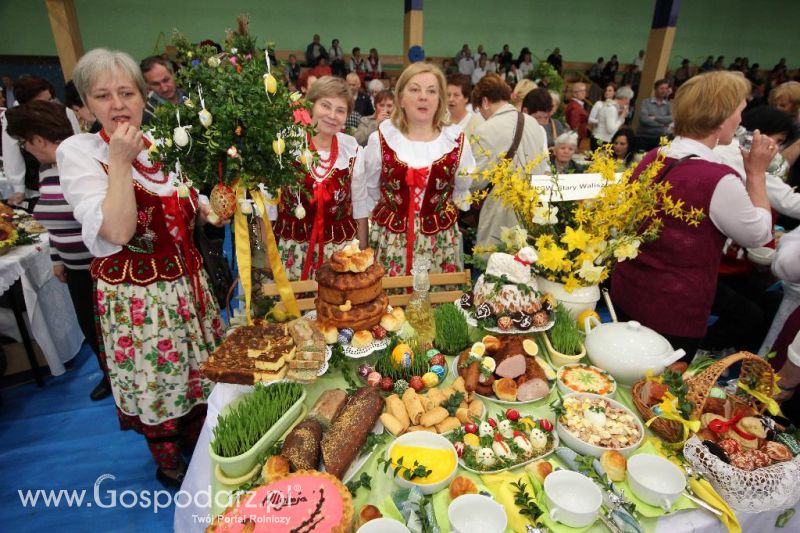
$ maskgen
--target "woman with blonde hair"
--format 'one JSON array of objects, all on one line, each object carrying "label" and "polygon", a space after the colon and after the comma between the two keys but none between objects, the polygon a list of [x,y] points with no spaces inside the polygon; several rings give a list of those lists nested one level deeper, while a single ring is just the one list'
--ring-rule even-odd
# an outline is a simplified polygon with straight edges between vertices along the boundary
[{"label": "woman with blonde hair", "polygon": [[279,239],[278,244],[289,278],[294,280],[312,278],[325,259],[354,239],[358,239],[362,247],[366,247],[368,206],[365,184],[360,178],[355,178],[352,171],[361,149],[353,136],[341,133],[346,119],[353,107],[351,92],[343,79],[325,75],[311,86],[306,99],[313,104],[311,118],[316,134],[308,139],[309,149],[318,156],[314,162],[299,161],[295,164],[306,170],[305,179],[297,188],[285,188],[280,195],[275,232]]},{"label": "woman with blonde hair", "polygon": [[[670,216],[662,216],[663,228],[658,240],[641,245],[636,259],[620,262],[615,268],[611,281],[611,293],[619,315],[638,321],[665,336],[674,347],[684,349],[690,360],[706,333],[708,319],[714,299],[718,272],[726,239],[730,238],[743,247],[763,246],[772,239],[772,223],[766,191],[766,169],[779,148],[769,137],[754,131],[752,149],[742,157],[747,181],[713,152],[714,146],[731,144],[750,90],[750,83],[742,76],[724,70],[695,76],[680,86],[673,103],[674,130],[676,137],[670,145],[649,152],[634,171],[634,178],[656,159],[659,149],[664,151],[664,165],[656,179],[670,183],[672,200],[684,202],[685,209],[699,209],[705,214],[697,228]],[[680,310],[673,313],[664,312],[677,304]]]},{"label": "woman with blonde hair", "polygon": [[471,179],[467,174],[475,165],[470,147],[460,130],[446,123],[447,107],[444,76],[439,68],[429,63],[414,63],[404,70],[396,83],[395,104],[391,120],[384,120],[370,137],[357,173],[362,173],[373,208],[369,242],[376,252],[376,260],[381,262],[389,276],[409,274],[416,256],[429,258],[433,272],[449,272],[463,269],[461,238],[456,222],[458,208],[467,209]]},{"label": "woman with blonde hair", "polygon": [[538,87],[536,83],[529,79],[521,79],[514,87],[511,94],[511,102],[518,111],[522,111],[522,106],[525,96],[530,92]]}]

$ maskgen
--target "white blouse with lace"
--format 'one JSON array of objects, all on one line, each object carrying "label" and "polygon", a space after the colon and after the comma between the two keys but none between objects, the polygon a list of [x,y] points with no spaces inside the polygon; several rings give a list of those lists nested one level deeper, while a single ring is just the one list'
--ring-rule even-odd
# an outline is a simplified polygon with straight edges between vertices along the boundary
[{"label": "white blouse with lace", "polygon": [[[457,146],[457,140],[462,130],[456,125],[444,127],[437,138],[431,141],[411,141],[389,120],[384,120],[378,129],[382,134],[388,146],[395,151],[398,159],[412,168],[430,168],[432,163],[451,151]],[[380,198],[380,181],[382,158],[378,130],[371,135],[354,172],[354,177],[366,184],[366,190],[368,197],[368,212],[370,212]],[[472,181],[470,175],[474,170],[476,165],[469,142],[465,138],[456,175],[452,200],[459,209],[465,210],[469,209],[469,198]]]}]

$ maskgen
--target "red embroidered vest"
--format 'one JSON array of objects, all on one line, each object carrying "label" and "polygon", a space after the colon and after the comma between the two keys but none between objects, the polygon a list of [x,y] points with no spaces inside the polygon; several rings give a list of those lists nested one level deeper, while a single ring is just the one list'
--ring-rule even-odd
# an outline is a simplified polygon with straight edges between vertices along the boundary
[{"label": "red embroidered vest", "polygon": [[[422,234],[430,235],[451,228],[457,221],[457,210],[452,201],[452,196],[464,141],[463,133],[457,138],[457,146],[434,162],[431,166],[423,199],[418,213]],[[395,152],[386,142],[382,133],[378,130],[382,159],[380,182],[380,198],[373,211],[372,222],[394,233],[407,233],[408,202],[413,201],[406,183],[407,164],[399,160]]]},{"label": "red embroidered vest", "polygon": [[[344,169],[333,169],[331,174],[318,185],[327,189],[326,200],[324,206],[324,243],[332,242],[337,244],[355,239],[357,234],[357,227],[352,211],[351,179],[355,158],[351,158],[349,167]],[[314,194],[314,179],[309,171],[304,179],[304,190],[300,195],[300,201],[307,215],[302,219],[298,219],[294,213],[297,203],[297,196],[292,192],[282,191],[275,228],[275,232],[280,238],[300,242],[308,242],[311,237],[317,206],[312,201]]]},{"label": "red embroidered vest", "polygon": [[[100,279],[111,284],[129,283],[141,286],[145,286],[157,281],[171,281],[198,271],[202,266],[202,260],[196,248],[192,237],[195,220],[195,213],[191,203],[197,204],[197,192],[191,188],[192,198],[161,197],[145,188],[134,180],[134,189],[137,207],[137,224],[134,236],[120,251],[111,256],[94,259],[91,265],[91,274],[94,279]],[[170,230],[182,237],[180,243]]]}]

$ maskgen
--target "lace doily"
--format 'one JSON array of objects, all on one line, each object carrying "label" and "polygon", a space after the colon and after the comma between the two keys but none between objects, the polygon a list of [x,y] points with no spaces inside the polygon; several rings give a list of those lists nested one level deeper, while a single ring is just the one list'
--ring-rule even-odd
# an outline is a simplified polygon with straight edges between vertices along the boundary
[{"label": "lace doily", "polygon": [[684,456],[691,465],[702,473],[718,493],[734,510],[746,512],[759,512],[783,509],[794,506],[800,499],[800,456],[794,457],[791,461],[778,463],[751,471],[745,471],[725,463],[713,454],[695,436],[688,440],[683,449]]},{"label": "lace doily", "polygon": [[[358,359],[364,358],[377,351],[382,350],[388,347],[390,342],[388,336],[383,339],[373,339],[372,343],[364,347],[359,348],[353,347],[348,344],[342,346],[344,355],[349,358]],[[317,314],[315,310],[307,312],[304,316],[305,319],[312,321],[316,320]],[[328,346],[327,354],[331,352],[330,346]]]}]

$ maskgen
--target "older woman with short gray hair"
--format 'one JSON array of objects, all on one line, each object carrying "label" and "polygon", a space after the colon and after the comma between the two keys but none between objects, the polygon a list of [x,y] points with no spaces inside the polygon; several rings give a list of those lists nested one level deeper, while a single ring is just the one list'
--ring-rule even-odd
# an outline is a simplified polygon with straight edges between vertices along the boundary
[{"label": "older woman with short gray hair", "polygon": [[153,143],[140,129],[145,101],[145,84],[137,64],[124,52],[95,49],[81,57],[72,75],[81,97],[103,127],[97,134],[79,134],[62,141],[56,152],[64,196],[74,208],[75,219],[82,224],[82,240],[94,257],[90,271],[95,285],[94,304],[121,429],[132,429],[144,435],[157,466],[156,476],[165,486],[180,487],[187,466],[180,452],[191,450],[205,418],[206,403],[213,384],[200,375],[200,367],[218,343],[224,331],[216,301],[210,290],[192,234],[196,220],[206,222],[209,207],[199,205],[197,190],[178,195],[179,176],[150,159],[148,148]]},{"label": "older woman with short gray hair", "polygon": [[578,173],[584,170],[573,161],[572,157],[576,152],[578,145],[578,136],[576,132],[568,131],[558,136],[555,141],[551,156],[551,170],[557,174],[563,174]]}]

